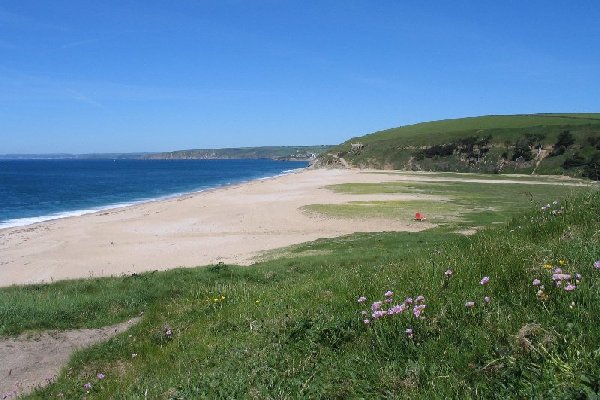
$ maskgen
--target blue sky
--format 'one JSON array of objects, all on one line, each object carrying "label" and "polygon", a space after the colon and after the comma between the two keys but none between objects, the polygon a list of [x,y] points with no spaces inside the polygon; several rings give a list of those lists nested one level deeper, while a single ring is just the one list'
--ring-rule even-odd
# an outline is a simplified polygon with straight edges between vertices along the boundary
[{"label": "blue sky", "polygon": [[4,0],[0,2],[0,153],[165,151],[178,149],[268,145],[336,144],[353,136],[421,121],[477,115],[546,112],[599,112],[600,106],[600,2],[596,1],[388,1],[182,0],[172,1],[84,0],[62,1]]}]

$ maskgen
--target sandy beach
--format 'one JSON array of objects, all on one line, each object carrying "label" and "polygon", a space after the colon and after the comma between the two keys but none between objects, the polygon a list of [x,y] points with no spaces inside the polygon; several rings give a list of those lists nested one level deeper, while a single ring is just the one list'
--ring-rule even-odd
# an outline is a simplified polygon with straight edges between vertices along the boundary
[{"label": "sandy beach", "polygon": [[0,286],[47,282],[66,279],[128,274],[146,271],[214,264],[219,262],[249,265],[265,251],[312,240],[359,232],[386,231],[415,231],[425,229],[431,225],[403,220],[354,219],[350,220],[329,218],[304,212],[301,207],[311,204],[335,204],[358,200],[392,200],[413,199],[415,195],[359,195],[337,194],[323,187],[327,185],[349,182],[379,182],[414,179],[406,176],[357,170],[318,170],[301,170],[296,173],[188,195],[173,199],[158,201],[91,214],[0,230]]}]

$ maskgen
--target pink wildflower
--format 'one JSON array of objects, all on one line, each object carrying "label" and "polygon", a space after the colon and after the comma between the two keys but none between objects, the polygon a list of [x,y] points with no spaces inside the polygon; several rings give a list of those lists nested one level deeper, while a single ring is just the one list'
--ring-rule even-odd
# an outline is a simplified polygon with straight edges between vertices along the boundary
[{"label": "pink wildflower", "polygon": [[465,303],[465,307],[468,308],[473,308],[475,305],[476,304],[472,301],[468,301]]},{"label": "pink wildflower", "polygon": [[425,301],[425,297],[422,295],[420,295],[414,300],[418,303],[423,302]]},{"label": "pink wildflower", "polygon": [[406,332],[408,338],[413,338],[413,329],[409,328],[408,327],[405,331],[405,334]]},{"label": "pink wildflower", "polygon": [[577,288],[576,287],[574,284],[570,283],[566,286],[565,286],[564,290],[567,291],[573,291]]},{"label": "pink wildflower", "polygon": [[540,280],[536,278],[536,280],[535,278],[532,283],[534,286],[538,286],[542,283],[541,282]]},{"label": "pink wildflower", "polygon": [[392,303],[394,301],[393,298],[390,297],[385,299],[385,303]]},{"label": "pink wildflower", "polygon": [[489,283],[490,279],[490,277],[488,276],[486,276],[482,278],[480,282],[481,285],[487,285]]},{"label": "pink wildflower", "polygon": [[394,293],[392,291],[388,290],[385,294],[384,293],[385,297],[392,297]]},{"label": "pink wildflower", "polygon": [[92,384],[88,382],[89,383],[86,383],[82,386],[84,386],[84,389],[89,390],[92,388]]},{"label": "pink wildflower", "polygon": [[395,314],[399,314],[405,311],[406,307],[405,304],[399,304],[401,305],[396,305],[390,309]]},{"label": "pink wildflower", "polygon": [[555,281],[571,280],[571,275],[569,274],[558,273],[554,273],[551,278]]},{"label": "pink wildflower", "polygon": [[413,314],[415,318],[419,318],[426,307],[426,305],[422,304],[420,305],[416,305],[413,309]]},{"label": "pink wildflower", "polygon": [[362,304],[366,302],[367,298],[363,296],[362,296],[358,298],[357,302],[360,304]]},{"label": "pink wildflower", "polygon": [[411,297],[407,297],[404,301],[405,304],[412,304],[413,302],[413,298]]},{"label": "pink wildflower", "polygon": [[378,319],[384,317],[387,313],[386,311],[378,310],[372,314],[372,318],[374,319]]},{"label": "pink wildflower", "polygon": [[593,267],[597,270],[600,270],[600,260],[596,261],[595,261],[593,265],[595,266]]},{"label": "pink wildflower", "polygon": [[101,380],[105,378],[105,374],[102,373],[98,373],[97,376],[98,379]]},{"label": "pink wildflower", "polygon": [[576,273],[575,276],[576,282],[579,283],[582,279],[582,275],[578,273]]},{"label": "pink wildflower", "polygon": [[380,309],[382,304],[381,300],[376,302],[372,303],[371,307],[372,311],[376,311]]},{"label": "pink wildflower", "polygon": [[563,270],[559,267],[558,267],[554,269],[553,272],[555,274],[562,274]]},{"label": "pink wildflower", "polygon": [[370,322],[370,320],[368,319],[364,319],[363,322],[365,324],[369,324]]}]

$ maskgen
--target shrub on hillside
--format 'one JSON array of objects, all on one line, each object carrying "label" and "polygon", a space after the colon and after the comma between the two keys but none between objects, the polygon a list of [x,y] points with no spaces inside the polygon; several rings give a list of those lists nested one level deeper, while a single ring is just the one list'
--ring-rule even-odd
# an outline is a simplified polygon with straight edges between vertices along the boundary
[{"label": "shrub on hillside", "polygon": [[561,132],[558,137],[556,142],[553,147],[553,149],[549,156],[550,157],[556,156],[564,154],[567,149],[575,143],[575,139],[571,132],[566,130]]},{"label": "shrub on hillside", "polygon": [[563,168],[567,169],[579,167],[586,165],[586,161],[584,157],[583,157],[577,152],[576,152],[565,160],[563,164]]},{"label": "shrub on hillside", "polygon": [[600,180],[600,152],[595,154],[591,160],[586,166],[584,170],[584,176],[594,180]]},{"label": "shrub on hillside", "polygon": [[525,161],[529,161],[533,159],[533,157],[529,143],[525,138],[523,138],[518,140],[515,144],[514,153],[513,151],[512,160],[514,161],[521,160]]},{"label": "shrub on hillside", "polygon": [[571,146],[575,143],[575,139],[574,137],[569,130],[562,131],[559,135],[555,144],[555,147],[563,147],[567,148]]},{"label": "shrub on hillside", "polygon": [[600,150],[600,136],[594,136],[592,137],[588,137],[588,139],[587,140],[590,145],[594,147],[598,150]]}]

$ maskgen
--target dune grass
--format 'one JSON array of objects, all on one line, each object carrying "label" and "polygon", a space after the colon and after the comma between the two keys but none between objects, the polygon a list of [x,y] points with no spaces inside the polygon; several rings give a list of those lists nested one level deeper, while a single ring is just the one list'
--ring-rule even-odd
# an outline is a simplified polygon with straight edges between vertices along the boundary
[{"label": "dune grass", "polygon": [[[594,398],[600,388],[600,331],[594,321],[600,321],[600,271],[593,266],[600,256],[600,192],[587,192],[542,211],[536,206],[504,226],[489,228],[469,238],[435,229],[418,233],[376,233],[352,235],[294,246],[285,257],[266,261],[247,268],[220,264],[206,268],[184,269],[122,277],[0,289],[0,315],[4,335],[31,329],[92,327],[144,313],[141,323],[110,341],[79,352],[53,384],[32,394],[31,398],[142,398],[177,399],[222,398]],[[387,290],[393,291],[392,303],[383,303],[382,309],[414,299],[405,312],[373,319],[372,303],[384,299]],[[558,288],[551,278],[555,267],[572,276]],[[415,318],[413,310],[418,295],[424,296],[422,318]],[[541,295],[532,280],[539,279],[545,287]],[[572,291],[564,290],[570,282],[577,287]],[[362,305],[356,301],[361,295],[368,299]],[[489,277],[489,283],[481,285],[482,278]]]}]

